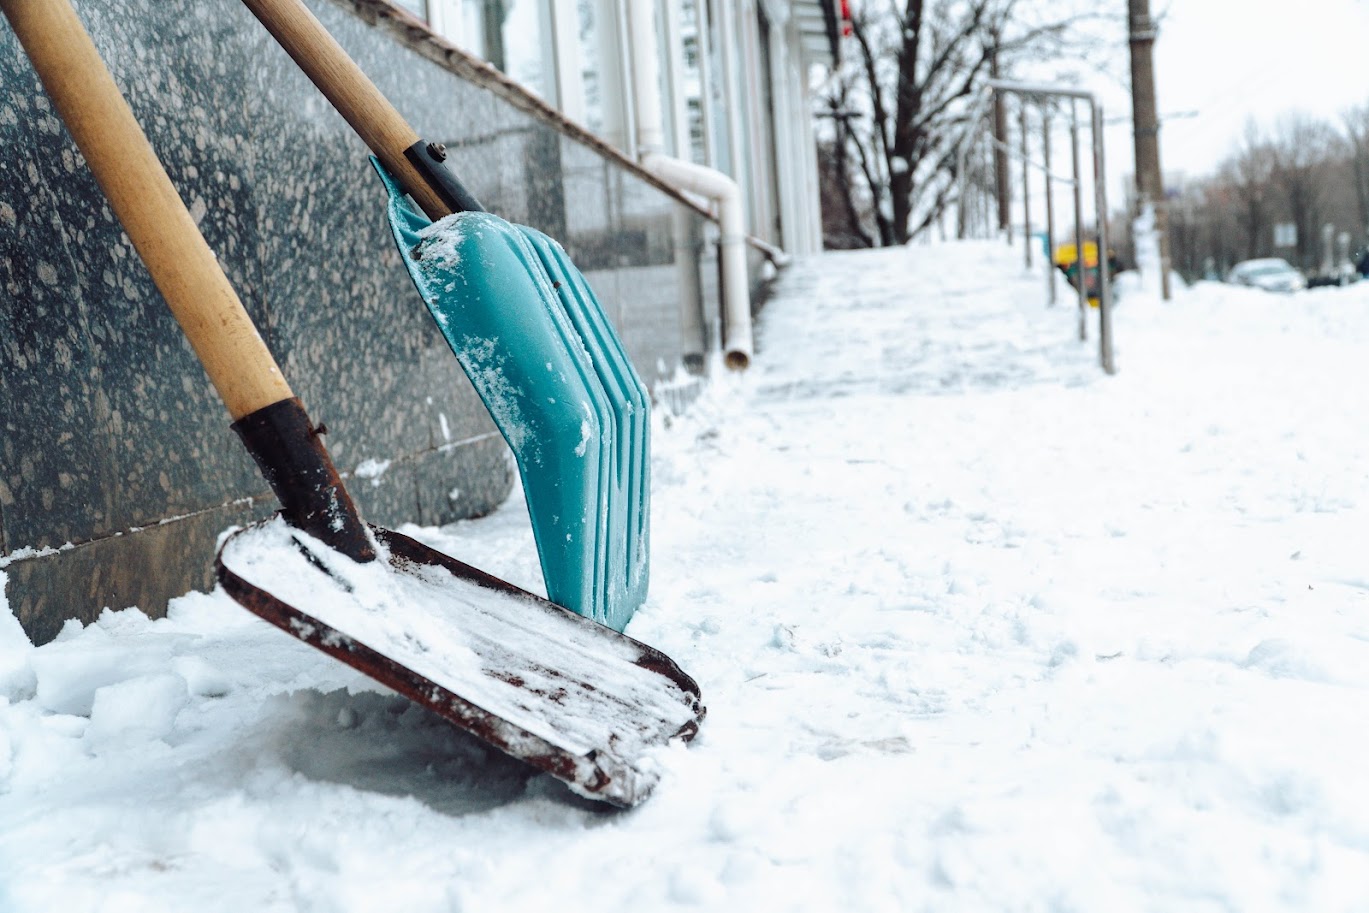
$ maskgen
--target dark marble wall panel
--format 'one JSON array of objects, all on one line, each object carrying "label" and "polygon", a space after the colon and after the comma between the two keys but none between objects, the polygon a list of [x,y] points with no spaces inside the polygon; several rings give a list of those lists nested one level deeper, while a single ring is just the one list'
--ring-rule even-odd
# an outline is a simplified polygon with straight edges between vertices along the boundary
[{"label": "dark marble wall panel", "polygon": [[[53,555],[16,561],[6,567],[8,606],[35,643],[43,643],[55,637],[68,617],[87,623],[97,620],[104,607],[164,605],[167,598],[194,589],[208,590],[213,584],[212,554],[218,535],[229,526],[243,525],[270,515],[275,503],[234,502],[166,524],[158,524],[95,540]],[[166,581],[177,581],[180,589],[169,594]]]},{"label": "dark marble wall panel", "polygon": [[70,194],[88,197],[99,192],[64,140],[63,130],[27,63],[10,48],[0,47],[0,83],[7,91],[0,108],[0,143],[7,152],[0,161],[0,279],[4,284],[4,306],[0,310],[0,503],[5,524],[4,541],[9,551],[22,546],[49,547],[88,540],[116,523],[117,467],[113,459],[112,425],[117,421],[102,382],[101,344],[117,342],[121,329],[106,322],[90,323],[84,294],[94,276],[105,297],[118,302],[128,290],[117,273],[90,265],[84,249],[110,233],[110,219],[96,207],[65,206]]},{"label": "dark marble wall panel", "polygon": [[[487,429],[478,410],[467,403],[469,384],[450,364],[444,341],[434,330],[395,253],[385,221],[385,196],[369,165],[366,147],[240,3],[219,3],[257,66],[258,76],[250,90],[246,122],[257,163],[253,196],[262,230],[257,257],[269,275],[260,293],[270,315],[277,358],[312,415],[329,426],[328,444],[343,472],[365,462],[390,460],[399,454],[432,447],[437,422],[430,399],[472,433]],[[339,39],[369,27],[334,6],[319,9]],[[384,47],[365,55],[353,50],[379,81],[382,74],[374,59]],[[405,515],[396,504],[383,504],[376,520]]]},{"label": "dark marble wall panel", "polygon": [[[381,524],[442,523],[490,511],[506,496],[515,477],[507,449],[409,283],[384,223],[385,199],[360,141],[242,5],[232,0],[109,0],[76,5],[149,137],[297,393],[329,428],[328,445],[364,513]],[[93,618],[103,606],[138,604],[155,614],[172,595],[206,584],[214,530],[270,509],[271,497],[231,432],[221,404],[52,110],[11,33],[0,31],[0,293],[0,556],[72,542],[84,546],[9,563],[7,597],[36,639],[51,637],[65,617]],[[682,277],[693,268],[716,308],[713,251],[680,242],[682,232],[699,237],[703,218],[613,159],[417,52],[388,28],[365,22],[347,3],[309,0],[311,8],[425,138],[447,144],[455,171],[491,211],[559,238],[590,280],[645,379],[667,377],[697,344],[681,337]]]},{"label": "dark marble wall panel", "polygon": [[[562,177],[564,190],[566,225],[564,235],[558,237],[572,259],[587,277],[616,267],[615,236],[620,217],[611,166],[600,156],[567,138],[561,144]],[[598,292],[599,284],[595,284],[596,291],[603,298],[604,292]]]},{"label": "dark marble wall panel", "polygon": [[[80,242],[81,256],[76,271],[87,307],[102,371],[102,390],[110,405],[111,452],[118,472],[111,531],[148,524],[229,500],[246,487],[258,488],[254,471],[228,428],[228,415],[137,256],[114,221],[105,219]],[[79,5],[79,10],[141,124],[207,240],[269,341],[271,328],[259,297],[263,264],[251,257],[259,227],[252,201],[253,147],[243,132],[242,75],[251,70],[251,60],[210,8],[122,1]],[[79,214],[105,210],[98,192],[64,193],[56,191],[68,225]],[[107,327],[108,337],[102,339],[97,327]],[[183,58],[193,48],[193,64]]]}]

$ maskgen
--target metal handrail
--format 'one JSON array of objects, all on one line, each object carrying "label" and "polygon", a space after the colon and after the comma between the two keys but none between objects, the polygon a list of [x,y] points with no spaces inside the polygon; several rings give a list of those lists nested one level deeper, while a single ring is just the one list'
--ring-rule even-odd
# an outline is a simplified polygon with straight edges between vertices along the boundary
[{"label": "metal handrail", "polygon": [[[1102,105],[1093,92],[1064,86],[1032,83],[991,78],[988,84],[992,91],[1030,96],[1061,97],[1082,100],[1089,104],[1092,140],[1093,170],[1099,254],[1100,363],[1104,371],[1110,375],[1116,373],[1113,349],[1111,310],[1112,302],[1112,290],[1107,267],[1108,236]],[[1080,265],[1079,283],[1082,289],[1085,279],[1082,244],[1079,235],[1081,229],[1076,218],[1076,252]],[[1075,184],[1077,194],[1079,178],[1076,161]]]},{"label": "metal handrail", "polygon": [[1053,181],[1072,187],[1076,185],[1076,180],[1050,171],[1045,164],[1025,155],[995,137],[989,137],[994,147],[999,149],[1013,159],[1024,162],[1034,169],[1045,174]]}]

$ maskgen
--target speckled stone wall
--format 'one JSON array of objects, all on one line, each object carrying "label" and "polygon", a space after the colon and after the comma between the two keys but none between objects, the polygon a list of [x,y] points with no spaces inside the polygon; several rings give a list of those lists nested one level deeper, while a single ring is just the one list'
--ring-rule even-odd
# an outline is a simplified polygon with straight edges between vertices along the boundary
[{"label": "speckled stone wall", "polygon": [[[384,196],[367,163],[366,149],[241,4],[233,0],[104,0],[76,6],[157,151],[292,384],[316,420],[326,422],[330,448],[364,514],[383,525],[442,523],[492,510],[513,484],[512,464],[501,439],[415,294],[396,256],[384,220]],[[226,527],[269,512],[275,503],[230,431],[225,411],[49,104],[11,32],[0,25],[0,387],[0,553],[9,604],[36,642],[52,638],[66,618],[92,619],[107,607],[137,605],[155,615],[173,595],[209,586],[214,538]],[[311,7],[424,138],[447,143],[457,172],[490,210],[559,238],[594,286],[647,382],[673,375],[684,354],[701,349],[682,329],[683,272],[696,271],[706,296],[716,296],[715,260],[698,242],[702,217],[615,160],[432,61],[332,0],[311,0]]]}]

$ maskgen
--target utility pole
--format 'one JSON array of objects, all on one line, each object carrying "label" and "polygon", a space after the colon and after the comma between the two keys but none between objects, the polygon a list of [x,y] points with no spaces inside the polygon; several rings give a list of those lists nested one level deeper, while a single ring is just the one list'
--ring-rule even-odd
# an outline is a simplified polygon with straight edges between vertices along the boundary
[{"label": "utility pole", "polygon": [[[1161,290],[1164,300],[1170,300],[1170,255],[1167,202],[1165,196],[1158,143],[1159,125],[1156,101],[1153,59],[1153,46],[1156,35],[1155,25],[1150,16],[1149,0],[1128,0],[1130,57],[1132,82],[1135,168],[1139,203],[1143,211],[1148,204],[1153,210],[1160,249]],[[1105,259],[1106,253],[1100,250],[1100,260]]]},{"label": "utility pole", "polygon": [[[994,140],[993,157],[997,203],[998,230],[1006,234],[1008,241],[1012,241],[1011,206],[1011,193],[1008,158],[1005,151],[1007,140],[1007,115],[1002,94],[996,92],[993,97],[992,132]],[[995,29],[990,35],[992,45],[988,50],[990,75],[992,79],[999,79],[998,48],[1000,37]]]}]

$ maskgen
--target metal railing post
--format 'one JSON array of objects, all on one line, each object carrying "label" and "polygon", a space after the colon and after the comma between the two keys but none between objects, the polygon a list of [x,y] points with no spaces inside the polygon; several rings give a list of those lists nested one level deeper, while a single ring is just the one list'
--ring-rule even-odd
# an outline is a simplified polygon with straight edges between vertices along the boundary
[{"label": "metal railing post", "polygon": [[1080,160],[1078,118],[1076,100],[1071,98],[1071,139],[1073,187],[1073,202],[1075,225],[1076,268],[1078,277],[1076,284],[1078,304],[1078,324],[1079,340],[1087,341],[1087,322],[1088,306],[1083,257],[1084,246],[1082,192],[1082,178]]},{"label": "metal railing post", "polygon": [[1032,251],[1032,231],[1030,197],[1029,162],[1027,108],[1027,99],[1021,96],[1019,106],[1019,126],[1022,166],[1022,182],[1024,202],[1024,234],[1025,267],[1029,272],[1033,266]]},{"label": "metal railing post", "polygon": [[[1053,96],[1084,100],[1090,105],[1090,125],[1092,134],[1093,170],[1098,239],[1100,338],[1099,358],[1102,369],[1110,375],[1116,373],[1111,320],[1112,290],[1108,269],[1108,236],[1105,161],[1102,105],[1092,92],[1058,86],[1035,84],[996,79],[991,79],[988,84],[995,92],[1010,92],[1025,96]],[[1080,288],[1086,284],[1086,272],[1083,247],[1077,240],[1076,258],[1080,268]],[[1080,207],[1076,202],[1076,238],[1079,239]],[[1076,195],[1078,192],[1078,170],[1076,161]],[[1071,134],[1077,137],[1077,128]],[[1076,123],[1072,117],[1072,128]],[[1025,108],[1023,118],[1025,126]]]},{"label": "metal railing post", "polygon": [[1106,187],[1103,129],[1103,111],[1100,103],[1092,101],[1092,123],[1096,204],[1098,215],[1098,243],[1100,307],[1100,363],[1107,374],[1116,374],[1116,369],[1113,354],[1112,324],[1111,317],[1112,291],[1108,265],[1108,248],[1109,236],[1107,220]]},{"label": "metal railing post", "polygon": [[1054,262],[1055,236],[1054,209],[1052,195],[1051,149],[1050,110],[1043,104],[1041,109],[1044,171],[1045,175],[1046,243],[1045,268],[1050,306],[1054,306],[1057,302]]}]

